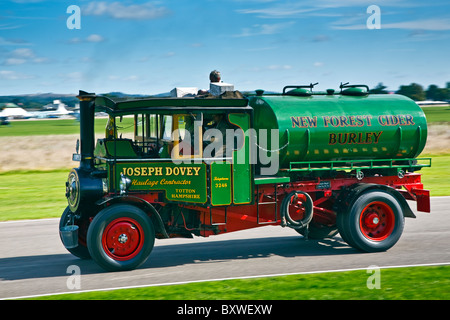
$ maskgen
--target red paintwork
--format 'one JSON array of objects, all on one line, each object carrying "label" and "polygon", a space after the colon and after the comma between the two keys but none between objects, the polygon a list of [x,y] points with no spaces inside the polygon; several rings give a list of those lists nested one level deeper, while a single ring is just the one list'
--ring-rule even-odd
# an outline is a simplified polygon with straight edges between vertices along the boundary
[{"label": "red paintwork", "polygon": [[[360,181],[353,178],[347,178],[329,179],[331,188],[326,190],[316,189],[321,181],[320,179],[316,180],[289,183],[288,186],[283,185],[278,188],[277,207],[277,212],[275,212],[275,204],[259,204],[259,220],[258,217],[258,203],[242,206],[228,206],[226,212],[226,225],[225,222],[225,207],[216,207],[206,208],[195,206],[184,206],[184,207],[197,210],[201,214],[202,224],[207,225],[216,224],[216,231],[206,229],[201,231],[201,236],[207,236],[227,232],[242,230],[271,224],[276,225],[281,223],[280,216],[280,206],[284,196],[292,191],[297,190],[308,192],[312,196],[314,207],[314,212],[313,221],[323,224],[331,225],[335,224],[336,218],[336,213],[332,211],[333,199],[333,192],[338,192],[344,187],[348,187],[356,183],[369,183],[386,185],[399,190],[403,188],[407,190],[410,198],[418,201],[418,211],[430,212],[429,201],[429,190],[422,190],[421,175],[414,173],[410,173],[401,178],[396,176],[382,177],[367,177]],[[263,196],[274,197],[274,185],[265,185],[259,186],[260,202]],[[419,207],[419,200],[421,204]]]},{"label": "red paintwork", "polygon": [[[355,178],[343,177],[331,179],[322,179],[292,182],[287,184],[281,184],[277,186],[277,206],[274,202],[275,189],[273,184],[259,185],[255,191],[255,199],[254,204],[233,206],[206,207],[184,204],[180,207],[193,210],[198,213],[201,223],[200,235],[205,237],[216,234],[248,229],[268,225],[281,225],[280,214],[280,208],[283,198],[292,191],[303,191],[308,193],[312,198],[314,206],[314,212],[313,221],[321,224],[332,225],[336,224],[336,213],[332,210],[335,197],[343,188],[352,186],[356,183],[364,183],[386,185],[398,190],[406,199],[417,201],[417,211],[430,212],[430,196],[428,190],[424,190],[421,181],[421,174],[413,173],[407,173],[402,179],[397,176],[382,176],[366,177],[361,180]],[[156,192],[144,194],[133,194],[150,203],[157,203],[163,206],[167,204],[159,201],[161,195]],[[294,219],[296,213],[299,220],[302,214],[301,209],[297,214],[293,208],[289,213]],[[330,189],[319,189],[325,180],[330,182]],[[184,228],[190,230],[186,226],[185,218],[183,213]]]}]

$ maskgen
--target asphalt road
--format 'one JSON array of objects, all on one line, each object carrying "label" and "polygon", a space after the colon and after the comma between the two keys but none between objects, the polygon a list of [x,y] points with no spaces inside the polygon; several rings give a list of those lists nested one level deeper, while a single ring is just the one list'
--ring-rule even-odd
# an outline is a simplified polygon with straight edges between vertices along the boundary
[{"label": "asphalt road", "polygon": [[[227,278],[343,269],[364,268],[374,265],[382,267],[391,266],[442,263],[450,263],[450,197],[432,197],[432,214],[416,213],[417,219],[406,219],[404,232],[398,243],[387,252],[377,253],[362,253],[348,246],[337,235],[334,239],[320,241],[310,240],[306,241],[292,229],[275,226],[269,226],[206,238],[157,240],[153,251],[147,262],[137,270],[112,273],[105,272],[91,260],[81,260],[69,254],[60,242],[58,231],[58,219],[37,220],[0,223],[0,298],[19,297],[52,293],[69,292],[98,289]],[[78,266],[81,273],[79,289],[70,289],[72,271],[68,271],[68,266]],[[414,209],[415,204],[410,203]]]}]

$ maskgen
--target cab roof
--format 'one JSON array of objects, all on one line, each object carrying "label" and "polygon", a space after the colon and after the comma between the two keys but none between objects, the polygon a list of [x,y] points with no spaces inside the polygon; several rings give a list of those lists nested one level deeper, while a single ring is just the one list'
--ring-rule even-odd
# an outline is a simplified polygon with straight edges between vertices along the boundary
[{"label": "cab roof", "polygon": [[130,99],[124,98],[114,100],[108,97],[80,91],[78,98],[82,100],[86,99],[93,100],[96,110],[105,112],[112,115],[135,114],[144,112],[167,111],[177,112],[188,109],[191,110],[203,110],[208,109],[215,110],[219,109],[234,110],[243,110],[247,109],[251,110],[252,108],[248,106],[248,100],[241,95],[238,91],[225,94],[216,97],[211,95],[185,98],[155,98],[151,97],[145,98],[134,98]]}]

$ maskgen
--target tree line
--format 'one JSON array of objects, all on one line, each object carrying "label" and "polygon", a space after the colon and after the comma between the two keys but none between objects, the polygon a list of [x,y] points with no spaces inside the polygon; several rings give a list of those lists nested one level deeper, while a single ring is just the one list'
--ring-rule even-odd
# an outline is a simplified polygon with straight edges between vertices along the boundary
[{"label": "tree line", "polygon": [[[416,101],[432,100],[437,101],[450,101],[450,82],[447,82],[445,88],[440,88],[436,85],[432,84],[425,90],[423,86],[414,82],[409,85],[401,85],[399,89],[394,93],[404,95]],[[384,86],[383,83],[379,83],[377,86],[369,91],[371,93],[382,94],[386,94],[390,92],[386,90],[387,86]]]}]

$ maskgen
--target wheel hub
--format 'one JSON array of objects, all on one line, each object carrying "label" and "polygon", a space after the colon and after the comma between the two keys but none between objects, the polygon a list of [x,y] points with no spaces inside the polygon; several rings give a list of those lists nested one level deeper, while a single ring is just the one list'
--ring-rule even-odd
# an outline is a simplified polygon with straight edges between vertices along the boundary
[{"label": "wheel hub", "polygon": [[126,234],[125,233],[121,234],[118,238],[118,241],[122,244],[126,243],[128,240],[128,238]]},{"label": "wheel hub", "polygon": [[371,213],[367,215],[365,221],[365,225],[369,228],[375,228],[379,225],[380,221],[380,219],[377,213]]}]

